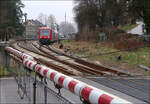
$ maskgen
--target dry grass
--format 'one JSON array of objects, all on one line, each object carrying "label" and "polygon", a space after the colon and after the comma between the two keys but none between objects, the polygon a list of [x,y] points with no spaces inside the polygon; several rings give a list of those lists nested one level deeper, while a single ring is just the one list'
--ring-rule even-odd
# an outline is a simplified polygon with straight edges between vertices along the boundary
[{"label": "dry grass", "polygon": [[119,34],[115,35],[115,36],[110,38],[109,40],[113,45],[113,47],[111,48],[115,48],[120,50],[124,49],[128,49],[135,48],[140,46],[144,46],[148,44],[149,43],[145,42],[141,39],[136,36],[134,36],[130,34]]}]

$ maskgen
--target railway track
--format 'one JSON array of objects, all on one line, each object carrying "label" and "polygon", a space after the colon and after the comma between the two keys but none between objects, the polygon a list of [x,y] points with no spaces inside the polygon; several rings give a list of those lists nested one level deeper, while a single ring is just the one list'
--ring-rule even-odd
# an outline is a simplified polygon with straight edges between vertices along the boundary
[{"label": "railway track", "polygon": [[34,46],[42,52],[48,55],[48,57],[54,60],[69,66],[75,69],[84,73],[89,73],[95,75],[100,74],[98,75],[103,75],[105,74],[100,71],[94,70],[90,68],[83,66],[82,66],[78,64],[73,63],[62,60],[59,58],[51,54],[51,52],[47,52],[45,51],[46,49],[47,48],[43,49],[45,47],[39,48],[38,47],[34,45]]},{"label": "railway track", "polygon": [[[80,68],[82,67],[82,70],[86,70],[87,72],[87,70],[93,72],[94,76],[95,74],[102,75],[109,75],[107,74],[112,75],[120,75],[118,76],[123,75],[130,76],[131,74],[117,70],[115,70],[115,69],[100,65],[86,61],[79,58],[73,57],[64,53],[56,51],[54,48],[53,50],[51,46],[44,46],[41,48],[38,49],[41,50],[43,52],[52,56],[51,53],[54,53],[52,52],[56,53],[56,56],[64,56],[68,58],[69,59],[65,59],[64,61],[64,59],[60,61],[58,58],[53,55],[53,57],[56,59],[54,60],[58,59],[57,61],[59,61],[62,63],[66,64],[68,64],[64,62],[67,62],[65,61],[72,60],[76,63],[79,63],[74,66],[79,69]],[[44,51],[47,49],[49,52]],[[37,43],[36,43],[36,44],[40,45]],[[81,71],[80,69],[79,71]]]},{"label": "railway track", "polygon": [[[57,61],[57,62],[68,66],[79,72],[82,72],[82,74],[87,75],[96,75],[105,76],[109,75],[114,76],[130,76],[131,74],[117,70],[113,69],[114,68],[107,67],[93,63],[86,61],[82,59],[70,56],[64,53],[59,52],[53,49],[52,47],[48,46],[41,46],[37,43],[39,42],[33,42],[35,43],[30,42],[28,43],[30,47],[26,47],[26,46],[19,44],[18,45],[19,47],[24,48],[24,49],[40,55],[48,58],[52,60],[53,61]],[[48,63],[51,63],[51,61],[48,62],[44,62],[43,60],[40,62],[47,63],[48,66]],[[62,71],[67,69],[64,69],[60,72],[64,72]],[[64,58],[59,58],[62,57]]]},{"label": "railway track", "polygon": [[[47,47],[41,47],[37,44],[34,44],[30,43],[30,49],[28,46],[28,48],[20,44],[18,44],[18,46],[32,52],[43,56],[51,59],[63,64],[68,66],[78,71],[83,73],[85,75],[112,75],[111,71],[105,72],[107,71],[101,70],[96,70],[90,67],[84,66],[86,65],[82,65],[79,63],[73,63],[69,61],[64,61],[64,59],[61,59],[57,56],[61,56],[56,54],[54,56],[54,52],[52,55],[52,51],[47,49],[45,48]],[[45,64],[45,62],[47,66],[52,66],[50,67],[54,68],[54,65],[50,65],[51,61],[47,61],[47,62],[41,59],[38,59],[40,62]],[[67,75],[70,73],[71,75],[70,71],[69,73],[66,72],[67,70],[68,69],[64,69],[60,71],[63,72],[63,70],[65,75],[67,73]],[[117,73],[113,73],[113,75],[118,75],[118,73],[116,74]],[[69,59],[71,60],[70,56]],[[58,71],[58,70],[56,67],[57,71]],[[31,47],[32,45],[32,49]],[[72,60],[74,60],[73,58]]]},{"label": "railway track", "polygon": [[[57,65],[52,62],[47,61],[41,58],[38,58],[34,57],[34,59],[38,61],[40,64],[44,64],[49,67],[55,69],[55,70],[63,73],[67,75],[77,75],[75,74],[72,72],[71,72],[67,69],[59,65]],[[49,56],[41,52],[34,47],[33,48],[31,44],[30,49],[19,44],[17,44],[17,46],[28,51],[38,55],[40,56],[47,57]]]},{"label": "railway track", "polygon": [[[61,63],[69,66],[85,74],[85,73],[88,74],[93,75],[97,74],[97,72],[93,72],[93,71],[86,70],[87,68],[82,66],[71,64],[73,63],[65,62],[60,60],[56,57],[46,52],[41,49],[40,49],[36,46],[32,44],[31,47],[32,45],[35,46],[31,48],[30,46],[30,49],[19,44],[18,45],[18,46],[24,49],[40,55],[46,57],[47,57],[58,62],[62,62]],[[53,61],[47,61],[41,58],[35,58],[35,60],[36,60],[42,64],[44,64],[49,67],[54,68],[56,70],[68,75],[76,75],[78,74],[74,74],[71,70],[71,72],[67,69],[62,66],[61,67],[59,63],[59,65],[53,64]],[[100,71],[99,73],[101,73]]]}]

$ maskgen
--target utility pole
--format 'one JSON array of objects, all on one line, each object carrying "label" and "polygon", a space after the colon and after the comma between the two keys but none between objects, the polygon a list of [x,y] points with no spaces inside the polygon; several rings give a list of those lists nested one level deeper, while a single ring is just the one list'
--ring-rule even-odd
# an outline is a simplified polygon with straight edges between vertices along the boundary
[{"label": "utility pole", "polygon": [[[66,11],[65,13],[65,21],[64,28],[66,31],[66,23],[67,25],[66,21],[67,23],[66,18]],[[67,33],[63,34],[65,37],[66,34]]]},{"label": "utility pole", "polygon": [[66,23],[66,11],[65,13],[65,25]]},{"label": "utility pole", "polygon": [[26,24],[27,20],[27,13],[24,13],[25,21],[25,41],[27,37],[26,34],[26,28],[27,22]]}]

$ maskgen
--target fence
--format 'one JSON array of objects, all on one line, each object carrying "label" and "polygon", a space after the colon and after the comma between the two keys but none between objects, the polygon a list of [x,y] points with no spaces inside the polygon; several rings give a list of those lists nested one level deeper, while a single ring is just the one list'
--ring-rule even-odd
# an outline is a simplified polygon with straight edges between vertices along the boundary
[{"label": "fence", "polygon": [[46,78],[38,77],[39,76],[35,73],[31,71],[25,67],[24,66],[21,61],[22,60],[19,60],[15,57],[11,55],[7,54],[8,53],[3,50],[4,48],[5,47],[1,47],[1,56],[2,64],[4,69],[2,74],[5,75],[6,70],[6,68],[8,73],[9,71],[9,76],[14,77],[15,80],[17,84],[17,92],[19,96],[23,103],[46,103],[44,104],[50,103],[67,104],[71,104],[71,102],[66,99],[62,96],[60,95],[56,92],[51,89],[47,84],[47,80]]}]

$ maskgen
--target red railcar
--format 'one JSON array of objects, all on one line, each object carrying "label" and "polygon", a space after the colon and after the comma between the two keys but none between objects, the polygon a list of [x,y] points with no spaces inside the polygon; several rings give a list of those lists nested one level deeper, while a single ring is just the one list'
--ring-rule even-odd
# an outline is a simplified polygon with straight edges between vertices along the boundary
[{"label": "red railcar", "polygon": [[58,35],[57,37],[58,33],[57,35],[56,32],[50,28],[39,28],[38,36],[39,40],[40,43],[44,45],[47,45],[53,43],[58,40]]}]

